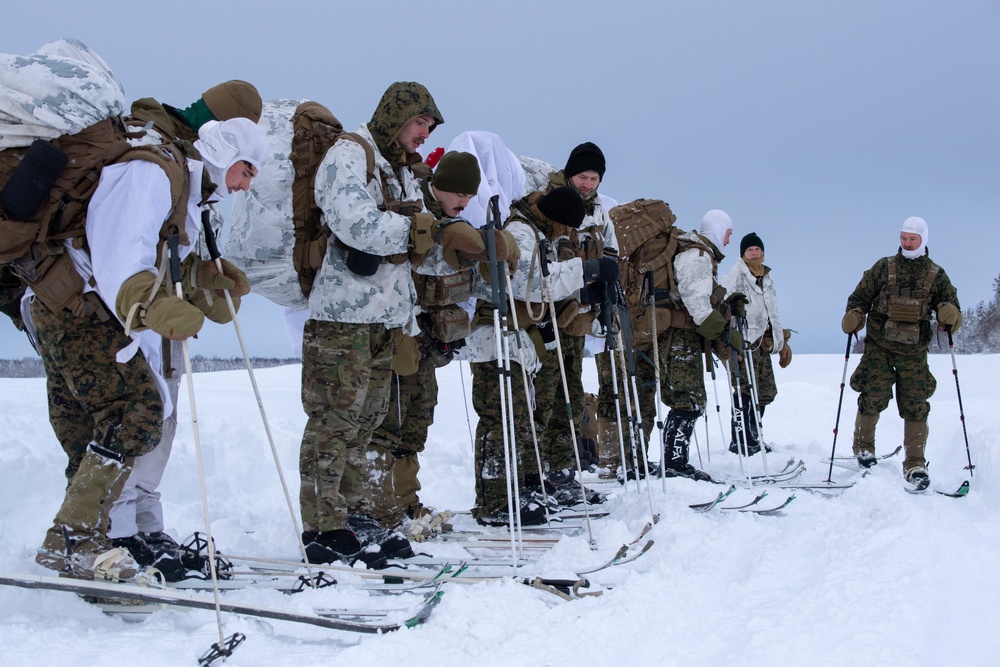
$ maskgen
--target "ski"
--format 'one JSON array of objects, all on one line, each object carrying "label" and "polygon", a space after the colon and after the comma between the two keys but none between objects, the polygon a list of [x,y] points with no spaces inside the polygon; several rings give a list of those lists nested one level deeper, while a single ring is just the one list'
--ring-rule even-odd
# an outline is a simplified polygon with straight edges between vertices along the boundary
[{"label": "ski", "polygon": [[608,568],[631,562],[645,554],[653,545],[653,540],[647,541],[641,548],[630,555],[630,553],[635,546],[639,545],[642,540],[651,530],[654,524],[658,519],[658,514],[652,522],[646,523],[643,528],[636,537],[629,542],[621,546],[614,556],[607,561],[590,569],[578,571],[576,572],[578,576],[595,573]]},{"label": "ski", "polygon": [[793,489],[800,489],[810,491],[837,490],[842,490],[850,488],[854,486],[855,482],[833,482],[819,481],[817,482],[778,482],[774,484],[774,488]]},{"label": "ski", "polygon": [[727,506],[718,508],[722,511],[742,511],[756,505],[764,498],[768,495],[766,490],[764,492],[758,495],[746,504],[738,506]]},{"label": "ski", "polygon": [[688,506],[692,509],[698,512],[708,512],[722,502],[736,490],[736,486],[732,483],[727,490],[723,492],[719,492],[715,499],[703,503],[691,504]]},{"label": "ski", "polygon": [[751,512],[760,515],[771,515],[779,512],[789,505],[793,501],[796,499],[796,495],[790,495],[784,502],[777,506],[768,508],[750,507],[738,510],[742,512]]},{"label": "ski", "polygon": [[963,498],[968,495],[970,488],[970,482],[965,479],[955,492],[951,492],[938,489],[934,489],[935,493],[949,497],[958,498]]},{"label": "ski", "polygon": [[[876,461],[880,461],[891,458],[899,454],[903,450],[901,445],[890,453],[874,457]],[[848,456],[834,456],[833,459],[835,466],[837,461],[843,461],[847,462],[852,461],[857,462],[856,456],[852,454]],[[828,456],[820,460],[825,464],[829,464],[831,460]]]},{"label": "ski", "polygon": [[[82,580],[43,575],[17,574],[0,573],[0,584],[30,589],[41,589],[68,592],[90,598],[133,601],[171,606],[210,610],[215,610],[215,600],[205,596],[198,596],[176,590],[148,587],[125,583],[116,583]],[[238,603],[222,600],[219,604],[222,611],[261,618],[280,620],[349,632],[377,634],[414,626],[426,620],[443,593],[436,589],[424,597],[420,604],[399,621],[384,620],[376,622],[343,619]]]}]

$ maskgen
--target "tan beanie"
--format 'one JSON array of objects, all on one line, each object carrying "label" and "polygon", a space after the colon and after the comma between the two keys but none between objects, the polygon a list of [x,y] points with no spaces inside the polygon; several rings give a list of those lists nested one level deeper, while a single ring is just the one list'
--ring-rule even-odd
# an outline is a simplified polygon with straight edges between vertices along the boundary
[{"label": "tan beanie", "polygon": [[202,97],[211,112],[219,121],[224,121],[239,117],[248,118],[255,123],[259,122],[262,111],[262,100],[256,88],[250,83],[240,80],[231,80],[212,87],[205,91]]}]

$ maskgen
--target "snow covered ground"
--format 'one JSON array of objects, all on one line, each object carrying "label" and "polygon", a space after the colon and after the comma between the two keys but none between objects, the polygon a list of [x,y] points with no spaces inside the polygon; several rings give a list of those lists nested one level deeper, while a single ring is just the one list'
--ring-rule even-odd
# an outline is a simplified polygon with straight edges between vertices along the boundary
[{"label": "snow covered ground", "polygon": [[[835,493],[796,492],[797,498],[781,516],[692,512],[686,505],[710,499],[721,487],[684,480],[669,480],[665,494],[654,482],[651,503],[662,518],[649,535],[655,546],[637,561],[590,576],[603,595],[568,602],[511,581],[449,587],[426,625],[383,636],[366,636],[224,614],[224,634],[242,632],[249,638],[226,663],[232,665],[690,665],[995,665],[1000,648],[1000,398],[997,394],[1000,356],[958,357],[969,439],[976,468],[969,497],[958,500],[935,494],[916,496],[904,492],[898,458],[884,463],[851,489]],[[219,636],[214,612],[165,609],[135,623],[109,615],[69,593],[0,588],[0,665],[192,665]],[[220,548],[236,554],[295,556],[294,531],[246,372],[196,374],[195,387],[213,533]],[[0,571],[42,574],[32,556],[62,497],[64,457],[46,421],[44,380],[0,380]],[[768,461],[773,470],[789,458],[804,459],[809,470],[799,479],[825,480],[839,393],[844,361],[839,355],[797,355],[788,370],[778,370],[779,398],[766,414],[765,437],[775,448]],[[440,370],[441,400],[423,462],[423,501],[439,508],[468,509],[473,500],[472,453],[462,392],[472,389],[467,365],[452,364]],[[561,576],[604,562],[650,519],[650,496],[629,489],[610,500],[611,516],[593,521],[596,550],[590,550],[585,535],[568,536],[521,573]],[[940,385],[932,401],[928,454],[934,486],[954,489],[965,477],[966,456],[950,356],[935,355],[930,363]],[[297,450],[305,419],[299,400],[298,365],[256,372],[292,500],[298,493]],[[204,528],[187,394],[182,389],[180,434],[163,485],[168,530],[178,538]],[[406,606],[415,598],[374,594],[345,586],[290,597],[264,590],[226,593],[235,600],[290,608]],[[736,456],[723,451],[710,397],[711,473],[721,478],[738,472]],[[901,445],[902,423],[891,405],[878,428],[879,454]],[[848,453],[855,410],[855,394],[847,388],[837,452]],[[435,554],[460,556],[464,552],[452,543],[426,545]],[[597,388],[593,364],[586,366],[586,386]],[[853,473],[835,467],[834,479],[849,479]],[[773,490],[764,503],[783,499],[787,493]],[[743,489],[732,497],[733,503],[751,493]],[[704,423],[699,431],[704,456]]]}]

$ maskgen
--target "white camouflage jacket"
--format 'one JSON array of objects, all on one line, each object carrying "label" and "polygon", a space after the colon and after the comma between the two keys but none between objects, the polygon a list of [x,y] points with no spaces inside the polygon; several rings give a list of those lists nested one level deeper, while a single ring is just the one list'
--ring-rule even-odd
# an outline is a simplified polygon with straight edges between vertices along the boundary
[{"label": "white camouflage jacket", "polygon": [[[408,334],[416,336],[416,294],[411,275],[413,267],[408,260],[398,264],[383,262],[372,276],[360,276],[347,269],[345,252],[334,240],[338,239],[347,246],[383,257],[407,251],[411,217],[377,209],[385,200],[379,178],[367,184],[365,150],[355,142],[343,140],[335,143],[319,166],[316,176],[315,199],[333,236],[328,244],[326,258],[318,273],[309,300],[310,318],[319,320],[361,324],[382,323],[388,328],[403,327]],[[375,168],[383,173],[386,186],[395,200],[412,201],[421,198],[419,186],[410,169],[401,170],[402,182],[378,150],[367,127],[363,125],[357,133],[370,144],[375,153]],[[440,246],[436,246],[425,263],[422,272],[439,276],[455,272],[444,261]]]},{"label": "white camouflage jacket", "polygon": [[[717,263],[712,255],[698,248],[688,248],[678,253],[674,259],[675,276],[681,300],[697,326],[701,325],[713,310],[710,300],[717,278]],[[692,231],[679,236],[680,241],[686,240],[701,243],[714,247],[706,238]]]},{"label": "white camouflage jacket", "polygon": [[[515,237],[521,252],[517,270],[511,275],[511,285],[516,299],[529,302],[536,313],[544,304],[541,289],[541,272],[537,262],[532,270],[531,264],[537,242],[534,228],[517,217],[512,217],[505,228]],[[548,256],[550,275],[550,284],[553,300],[557,302],[575,294],[584,285],[582,261],[579,257],[559,262],[555,258],[554,246],[550,243]],[[473,362],[496,361],[496,341],[492,324],[475,328],[462,351],[461,358]],[[522,348],[526,356],[525,368],[532,373],[540,367],[533,343],[523,328],[526,323],[519,322]],[[473,288],[473,297],[489,301],[492,297],[491,284],[483,280],[477,280]],[[512,356],[513,361],[519,360],[515,351]],[[531,274],[529,291],[529,271]]]},{"label": "white camouflage jacket", "polygon": [[762,286],[758,284],[756,279],[750,272],[742,257],[724,278],[721,283],[726,289],[728,294],[738,292],[747,296],[749,303],[745,306],[748,326],[748,342],[757,343],[766,331],[770,322],[773,334],[773,346],[772,353],[780,352],[784,344],[774,283],[769,269],[761,279]]}]

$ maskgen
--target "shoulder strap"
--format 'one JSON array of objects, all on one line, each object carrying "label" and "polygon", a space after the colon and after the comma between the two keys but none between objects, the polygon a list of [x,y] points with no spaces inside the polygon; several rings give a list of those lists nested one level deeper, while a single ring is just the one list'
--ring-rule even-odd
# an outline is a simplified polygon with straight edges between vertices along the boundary
[{"label": "shoulder strap", "polygon": [[135,160],[143,160],[151,162],[161,167],[167,175],[170,184],[171,198],[171,208],[168,216],[161,227],[160,236],[161,244],[174,232],[178,233],[181,245],[190,245],[191,241],[185,231],[185,223],[187,215],[187,202],[190,191],[190,181],[186,156],[181,148],[171,143],[137,147],[125,153],[118,161],[119,163]]}]

